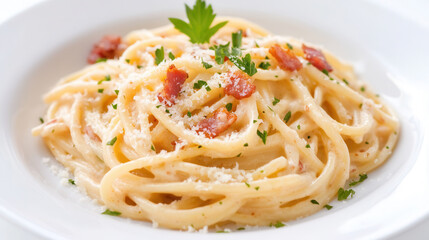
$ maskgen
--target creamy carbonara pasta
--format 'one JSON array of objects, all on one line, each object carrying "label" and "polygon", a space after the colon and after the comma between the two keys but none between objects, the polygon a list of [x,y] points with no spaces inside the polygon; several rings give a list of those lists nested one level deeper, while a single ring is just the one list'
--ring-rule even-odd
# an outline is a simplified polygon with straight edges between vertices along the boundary
[{"label": "creamy carbonara pasta", "polygon": [[346,184],[349,179],[366,178],[365,174],[381,165],[391,154],[398,136],[398,121],[393,113],[366,84],[355,76],[352,67],[318,46],[289,37],[276,36],[245,20],[233,18],[216,18],[215,23],[229,21],[216,31],[207,43],[192,43],[187,36],[171,25],[151,30],[137,30],[122,38],[108,36],[95,46],[87,61],[100,61],[62,79],[44,98],[49,107],[42,124],[33,129],[33,134],[41,136],[57,160],[74,174],[74,181],[92,197],[108,208],[108,213],[138,220],[151,221],[163,227],[177,229],[200,228],[231,223],[239,226],[276,224],[312,214],[324,208],[332,208],[328,203],[340,194],[346,198],[354,194]]}]

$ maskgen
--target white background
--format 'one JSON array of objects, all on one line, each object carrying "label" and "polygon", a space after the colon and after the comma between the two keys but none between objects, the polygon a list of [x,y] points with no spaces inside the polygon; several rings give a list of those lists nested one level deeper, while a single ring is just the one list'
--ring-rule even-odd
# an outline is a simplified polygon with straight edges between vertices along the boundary
[{"label": "white background", "polygon": [[[429,30],[429,1],[427,0],[368,0],[384,7],[402,16],[402,17],[410,19],[416,23],[424,26]],[[0,0],[0,24],[23,10],[28,8],[44,0]],[[0,216],[0,239],[40,239],[39,237],[33,236],[30,232],[12,224]],[[411,239],[428,239],[429,233],[429,219],[426,220],[409,229],[395,237],[394,240]]]}]

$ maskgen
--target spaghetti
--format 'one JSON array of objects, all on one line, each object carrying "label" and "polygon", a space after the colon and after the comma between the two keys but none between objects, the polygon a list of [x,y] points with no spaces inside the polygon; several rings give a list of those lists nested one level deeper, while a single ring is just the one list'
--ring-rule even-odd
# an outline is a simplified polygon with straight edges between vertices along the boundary
[{"label": "spaghetti", "polygon": [[[188,41],[186,36],[170,26],[149,30],[133,31],[124,38],[124,49],[119,58],[93,64],[61,80],[43,99],[50,105],[44,123],[33,129],[33,134],[41,136],[57,160],[74,173],[76,183],[85,189],[89,196],[125,217],[140,220],[152,221],[163,227],[175,229],[200,228],[228,223],[243,225],[266,225],[279,221],[286,221],[313,214],[332,200],[347,181],[378,167],[390,156],[397,140],[399,124],[393,112],[355,76],[352,68],[326,51],[322,52],[293,38],[276,36],[249,22],[234,18],[224,18],[229,22],[211,38],[210,43],[194,44]],[[215,46],[227,46],[233,33],[240,33],[240,56],[250,55],[251,60],[257,67],[257,72],[248,75],[235,65],[233,57],[217,59]]]}]

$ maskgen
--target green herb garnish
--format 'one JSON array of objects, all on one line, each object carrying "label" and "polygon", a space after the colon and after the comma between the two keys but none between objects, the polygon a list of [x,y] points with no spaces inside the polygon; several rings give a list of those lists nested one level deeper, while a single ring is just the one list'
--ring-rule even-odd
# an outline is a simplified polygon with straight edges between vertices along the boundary
[{"label": "green herb garnish", "polygon": [[205,63],[202,59],[202,64],[205,69],[209,69],[212,68],[212,65],[206,62]]},{"label": "green herb garnish", "polygon": [[100,58],[96,60],[96,63],[105,62],[108,60],[105,58]]},{"label": "green herb garnish", "polygon": [[326,208],[328,210],[332,209],[334,207],[332,206],[327,204],[323,206],[325,207],[323,208]]},{"label": "green herb garnish", "polygon": [[343,190],[345,189],[341,188],[338,191],[338,201],[342,201],[347,199],[350,195],[350,199],[351,198],[354,196],[355,192],[353,189]]},{"label": "green herb garnish", "polygon": [[112,211],[108,209],[106,209],[102,214],[114,216],[118,216],[121,215],[121,212],[116,211]]},{"label": "green herb garnish", "polygon": [[286,124],[290,119],[291,117],[291,111],[288,111],[285,116],[283,120],[285,121]]},{"label": "green herb garnish", "polygon": [[198,80],[195,84],[194,82],[193,89],[200,89],[204,86],[207,85],[207,82],[202,80]]},{"label": "green herb garnish", "polygon": [[155,52],[155,64],[158,65],[164,60],[164,48],[162,45],[161,48],[156,49]]},{"label": "green herb garnish", "polygon": [[354,181],[350,183],[349,184],[350,188],[352,186],[354,186],[362,182],[367,179],[368,175],[367,177],[367,174],[359,174],[359,178],[360,176],[359,180],[355,181]]},{"label": "green herb garnish", "polygon": [[177,18],[169,18],[170,22],[173,24],[176,29],[185,34],[189,37],[192,43],[208,43],[211,37],[221,28],[227,24],[227,21],[219,23],[212,27],[210,27],[216,15],[213,12],[212,6],[209,3],[206,7],[206,2],[203,0],[197,0],[192,9],[187,5],[185,3],[187,18],[188,16],[189,23]]},{"label": "green herb garnish", "polygon": [[72,179],[68,179],[68,182],[73,185],[76,185],[74,180]]},{"label": "green herb garnish", "polygon": [[283,222],[278,221],[277,222],[273,224],[274,223],[270,223],[270,225],[268,226],[278,228],[283,227],[286,225],[282,223]]},{"label": "green herb garnish", "polygon": [[278,102],[279,104],[280,100],[274,97],[274,99],[272,103],[274,107]]},{"label": "green herb garnish", "polygon": [[176,59],[175,58],[174,54],[171,52],[169,52],[169,58],[172,60]]},{"label": "green herb garnish", "polygon": [[261,132],[258,130],[257,131],[257,135],[261,138],[263,143],[266,144],[266,143],[267,133],[268,135],[267,131]]},{"label": "green herb garnish", "polygon": [[260,68],[265,70],[269,68],[271,65],[269,62],[262,62],[257,66]]},{"label": "green herb garnish", "polygon": [[107,142],[107,145],[113,146],[117,140],[117,139],[116,135],[114,138]]},{"label": "green herb garnish", "polygon": [[115,109],[117,109],[117,104],[112,104],[113,109],[117,110]]},{"label": "green herb garnish", "polygon": [[319,205],[318,201],[313,199],[310,201],[313,205],[314,204]]},{"label": "green herb garnish", "polygon": [[188,117],[191,117],[192,115],[190,111],[188,111],[187,114]]},{"label": "green herb garnish", "polygon": [[232,103],[229,103],[225,105],[226,109],[230,112],[232,109]]}]

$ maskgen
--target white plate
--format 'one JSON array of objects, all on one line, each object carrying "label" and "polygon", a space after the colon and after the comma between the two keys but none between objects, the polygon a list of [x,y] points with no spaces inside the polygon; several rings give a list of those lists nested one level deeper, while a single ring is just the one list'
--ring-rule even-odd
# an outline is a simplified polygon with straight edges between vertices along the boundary
[{"label": "white plate", "polygon": [[401,120],[401,134],[399,142],[390,160],[376,171],[369,174],[369,179],[355,188],[357,195],[347,202],[333,202],[334,208],[329,211],[324,210],[310,217],[289,223],[287,227],[276,229],[263,229],[222,234],[198,234],[151,228],[150,224],[102,215],[98,209],[87,202],[79,202],[82,197],[74,188],[62,186],[57,178],[42,161],[42,157],[51,156],[39,139],[31,136],[30,129],[37,124],[46,107],[40,97],[47,91],[63,76],[79,69],[85,65],[85,58],[93,43],[106,33],[124,34],[134,29],[155,27],[168,23],[167,17],[184,16],[184,8],[181,1],[170,0],[166,1],[132,0],[121,1],[109,0],[97,1],[75,0],[71,1],[47,1],[33,7],[0,26],[0,102],[2,106],[0,114],[0,213],[41,236],[52,238],[95,239],[133,238],[192,239],[255,239],[268,238],[297,239],[332,238],[336,239],[375,238],[388,237],[416,222],[429,213],[429,172],[427,139],[423,142],[426,129],[423,124],[428,117],[428,104],[423,101],[423,93],[428,91],[427,57],[429,53],[429,31],[372,4],[362,1],[297,1],[252,0],[242,1],[217,0],[211,1],[217,14],[243,17],[253,21],[279,35],[290,35],[323,45],[340,57],[355,64],[361,77],[395,108]]}]

